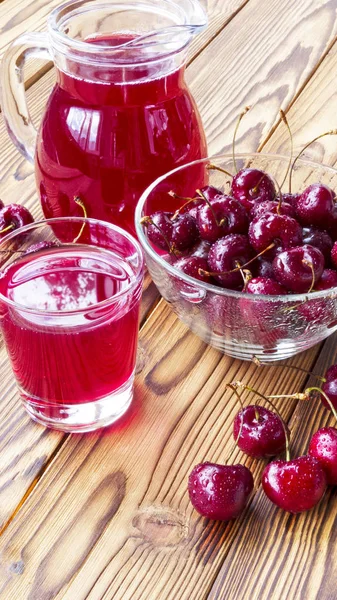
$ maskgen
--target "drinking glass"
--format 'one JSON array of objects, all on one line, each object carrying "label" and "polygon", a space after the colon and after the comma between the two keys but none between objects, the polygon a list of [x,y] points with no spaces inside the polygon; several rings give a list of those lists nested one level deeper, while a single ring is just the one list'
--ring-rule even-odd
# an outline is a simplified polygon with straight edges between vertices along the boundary
[{"label": "drinking glass", "polygon": [[106,426],[118,419],[127,409],[132,401],[138,333],[138,321],[143,275],[143,255],[138,243],[131,235],[114,225],[96,220],[72,217],[37,222],[10,233],[0,243],[2,266],[0,274],[0,325],[10,361],[24,407],[33,419],[46,426],[69,432],[83,432]]}]

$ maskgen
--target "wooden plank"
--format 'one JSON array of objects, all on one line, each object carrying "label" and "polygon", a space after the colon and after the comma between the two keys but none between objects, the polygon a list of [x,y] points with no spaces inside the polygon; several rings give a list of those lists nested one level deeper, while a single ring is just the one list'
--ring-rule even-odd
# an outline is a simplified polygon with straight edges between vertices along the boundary
[{"label": "wooden plank", "polygon": [[[238,409],[236,398],[225,390],[225,383],[235,378],[246,379],[263,391],[270,389],[289,391],[304,380],[303,374],[297,372],[290,377],[289,371],[270,368],[259,369],[252,364],[233,360],[208,347],[178,322],[168,308],[158,308],[142,329],[140,344],[144,357],[144,370],[137,380],[134,412],[125,423],[106,433],[69,437],[35,489],[1,539],[0,591],[7,599],[15,592],[21,598],[85,599],[112,598],[120,600],[141,599],[203,598],[221,563],[226,539],[233,525],[208,524],[195,513],[188,501],[186,484],[188,472],[194,464],[205,458],[216,461],[236,462],[241,457],[231,436],[232,420]],[[314,349],[297,357],[295,364],[309,367],[318,351]],[[262,466],[246,456],[245,464],[253,466],[257,478]],[[278,402],[286,419],[294,406]]]},{"label": "wooden plank", "polygon": [[[207,545],[216,555],[218,540],[224,541],[225,534],[213,525],[207,527],[190,512],[180,465],[185,463],[185,477],[191,465],[206,454],[211,459],[225,459],[231,447],[229,420],[236,410],[232,399],[227,400],[226,411],[216,406],[223,394],[224,372],[230,369],[231,362],[209,349],[204,351],[200,342],[180,325],[160,305],[146,326],[143,339],[157,348],[157,355],[145,345],[146,374],[154,373],[154,389],[146,388],[139,382],[138,387],[146,396],[135,435],[130,427],[124,430],[120,440],[116,437],[117,451],[114,443],[106,437],[98,442],[94,452],[87,445],[96,437],[73,438],[67,442],[35,489],[36,494],[30,498],[3,535],[4,556],[3,579],[9,598],[16,584],[19,591],[28,596],[37,584],[42,598],[51,597],[57,589],[61,598],[72,577],[67,598],[84,598],[88,591],[92,598],[111,597],[110,581],[117,575],[112,585],[118,585],[124,598],[153,594],[170,593],[167,586],[172,586],[172,597],[192,597],[200,572],[204,573],[203,593],[207,591],[223,558],[222,550],[215,556],[206,552]],[[100,490],[96,493],[95,483],[118,471],[127,464],[127,506],[121,504],[118,510],[119,521],[110,519],[107,506],[116,495],[115,508],[120,499],[114,486],[120,480],[112,479],[112,497],[102,486],[102,505],[100,505]],[[99,517],[98,531],[95,519],[83,546],[83,554],[74,554],[74,562],[67,564],[62,577],[58,565],[65,547],[70,546],[79,534],[74,519],[88,523],[88,511],[93,507],[94,515]],[[144,477],[140,483],[141,490],[151,483],[143,505],[137,489],[140,460],[144,468]],[[173,531],[173,540],[180,530],[187,532],[187,544],[180,544],[184,534],[178,536],[178,543],[166,544],[168,530]],[[114,561],[113,557],[121,530],[128,541]],[[225,56],[225,47],[222,55],[218,55],[217,71],[209,73],[208,63],[203,66],[210,79],[219,72]],[[240,364],[240,375],[250,377],[252,366]],[[75,440],[84,449],[80,463],[74,446]],[[193,568],[192,580],[181,583],[192,564]],[[313,361],[315,350],[296,359]],[[119,574],[122,560],[126,563],[124,584]],[[140,591],[134,592],[134,572],[141,583]],[[73,468],[79,479],[67,487]],[[175,588],[166,579],[175,570]],[[178,450],[179,465],[169,467]],[[273,386],[274,380],[264,376],[265,385]],[[153,576],[154,571],[159,574],[164,569],[163,581]],[[63,535],[71,521],[72,525],[68,539]],[[163,452],[156,445],[168,439]],[[168,354],[169,361],[161,361],[162,351]],[[194,412],[195,407],[202,413],[201,422]],[[206,437],[206,446],[201,445],[199,435]],[[287,374],[287,386],[296,382]],[[241,55],[234,58],[243,62],[244,48]],[[147,446],[146,440],[151,440],[155,447]],[[25,559],[22,572],[21,551]],[[35,532],[27,526],[34,522]],[[195,556],[196,539],[200,544]],[[141,571],[139,566],[144,558],[145,564]],[[128,521],[129,517],[129,512],[136,521]],[[165,496],[171,485],[172,493]],[[143,512],[139,513],[138,505],[142,506]],[[164,534],[161,523],[166,523]],[[180,509],[184,517],[181,524]],[[99,450],[101,442],[103,456]]]},{"label": "wooden plank", "polygon": [[[33,487],[49,460],[65,438],[63,434],[47,432],[29,420],[18,402],[18,396],[9,367],[4,348],[0,346],[0,362],[3,366],[1,386],[1,411],[4,416],[0,426],[0,449],[2,457],[2,472],[0,482],[0,530],[7,525],[16,507],[21,505],[22,500]],[[43,215],[36,196],[34,172],[33,166],[22,157],[10,141],[3,121],[0,121],[0,132],[1,163],[0,170],[0,198],[7,204],[14,202],[22,203],[30,209],[36,219],[41,219]],[[12,38],[21,33],[20,9],[26,21],[27,27],[39,28],[49,11],[48,2],[35,3],[35,14],[32,10],[31,2],[17,4],[11,0],[6,0],[7,7],[6,11],[1,12],[5,8],[0,6],[0,21],[10,40],[9,22],[13,25]],[[28,100],[34,122],[38,123],[54,81],[54,73],[50,72],[28,90]],[[144,320],[158,300],[158,292],[147,276],[142,301],[142,321]],[[219,0],[212,0],[210,7],[214,16],[213,31],[229,18],[230,11],[236,12],[243,2],[232,1],[222,13],[219,21]],[[202,44],[206,43],[205,36]]]},{"label": "wooden plank", "polygon": [[[28,31],[46,31],[47,27],[47,19],[50,12],[55,8],[61,4],[60,0],[36,0],[33,2],[30,0],[6,0],[0,7],[0,60],[8,46],[20,35]],[[209,25],[205,31],[195,39],[191,47],[188,60],[192,61],[194,56],[202,50],[249,0],[230,0],[224,5],[222,0],[210,0],[208,3]],[[50,69],[51,63],[46,64],[29,58],[27,65],[25,76],[26,86],[28,88],[40,78],[44,73]]]},{"label": "wooden plank", "polygon": [[278,1],[250,0],[249,4],[229,24],[193,63],[188,73],[188,80],[193,84],[193,88],[208,136],[210,154],[230,152],[234,127],[238,116],[245,105],[252,105],[251,109],[242,122],[236,148],[242,152],[257,150],[278,122],[278,112],[280,108],[286,110],[311,76],[336,39],[337,27],[336,13],[337,6],[335,1],[288,0],[282,7]]}]

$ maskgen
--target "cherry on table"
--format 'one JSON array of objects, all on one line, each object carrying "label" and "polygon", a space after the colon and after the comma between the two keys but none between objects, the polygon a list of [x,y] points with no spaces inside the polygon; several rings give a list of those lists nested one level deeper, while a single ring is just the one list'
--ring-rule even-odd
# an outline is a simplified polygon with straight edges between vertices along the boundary
[{"label": "cherry on table", "polygon": [[0,239],[9,233],[24,226],[34,222],[34,219],[28,209],[21,205],[15,204],[10,204],[0,209]]},{"label": "cherry on table", "polygon": [[337,485],[337,429],[333,427],[325,427],[318,430],[313,436],[310,441],[308,453],[319,461],[326,475],[328,485]]},{"label": "cherry on table", "polygon": [[188,489],[190,500],[195,509],[202,515],[210,519],[227,521],[237,517],[245,507],[254,486],[252,474],[248,468],[239,464],[231,466],[205,462],[195,466],[189,475],[188,484]]},{"label": "cherry on table", "polygon": [[276,256],[273,262],[273,268],[276,280],[287,289],[297,293],[303,293],[307,292],[319,281],[324,269],[324,257],[319,249],[309,245],[305,245],[285,250]]},{"label": "cherry on table", "polygon": [[233,196],[248,210],[252,208],[256,202],[260,202],[274,200],[276,195],[275,186],[270,176],[266,173],[258,169],[244,168],[239,171],[233,178],[231,191]]},{"label": "cherry on table", "polygon": [[273,456],[284,451],[286,446],[286,439],[283,425],[279,416],[275,413],[268,409],[258,405],[249,405],[238,412],[234,420],[233,431],[234,438],[239,448],[244,452],[252,457],[259,458]]},{"label": "cherry on table", "polygon": [[284,510],[293,513],[300,513],[311,509],[320,501],[325,492],[327,483],[326,475],[319,461],[314,456],[302,456],[289,461],[281,460],[274,461],[267,465],[263,472],[262,479],[262,483],[263,489],[267,496],[275,505]]}]

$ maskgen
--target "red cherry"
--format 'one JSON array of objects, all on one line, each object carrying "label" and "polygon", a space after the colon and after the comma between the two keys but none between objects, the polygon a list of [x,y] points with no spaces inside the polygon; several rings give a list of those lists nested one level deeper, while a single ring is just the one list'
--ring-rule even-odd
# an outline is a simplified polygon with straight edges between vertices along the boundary
[{"label": "red cherry", "polygon": [[231,466],[222,465],[205,462],[195,466],[189,476],[188,485],[189,496],[192,504],[199,513],[207,518],[212,519],[227,521],[237,517],[242,511],[246,505],[249,496],[253,489],[254,484],[252,475],[249,469],[240,464]]},{"label": "red cherry", "polygon": [[[283,295],[287,293],[286,289],[278,283],[273,279],[265,277],[257,277],[250,280],[246,286],[245,291],[248,293],[253,294],[276,295]],[[256,305],[255,308],[256,311]]]},{"label": "red cherry", "polygon": [[307,227],[303,229],[303,244],[308,244],[318,248],[322,253],[326,261],[330,260],[331,251],[333,246],[333,242],[331,238],[327,232],[317,229],[313,227]]},{"label": "red cherry", "polygon": [[275,200],[276,201],[265,201],[260,203],[256,203],[252,208],[250,213],[253,219],[267,213],[286,215],[295,218],[295,211],[293,207],[289,204],[283,201],[279,206],[279,202]]},{"label": "red cherry", "polygon": [[256,202],[274,200],[276,195],[274,183],[268,174],[260,170],[246,168],[241,170],[233,177],[232,184],[232,195],[248,210],[250,210]]},{"label": "red cherry", "polygon": [[314,283],[318,282],[324,270],[324,257],[319,249],[309,245],[305,245],[287,249],[276,256],[273,262],[273,268],[276,280],[287,289],[297,293],[303,293],[308,292],[312,285],[313,281],[313,273],[314,275]]},{"label": "red cherry", "polygon": [[[187,275],[194,278],[207,283],[211,282],[211,277],[203,273],[203,272],[208,270],[208,264],[206,259],[199,256],[187,256],[179,258],[174,264],[175,267],[183,272]],[[199,270],[203,270],[201,275]]]},{"label": "red cherry", "polygon": [[326,489],[326,476],[320,462],[315,458],[311,456],[303,456],[289,461],[280,460],[271,462],[264,470],[262,477],[262,484],[264,491],[269,499],[276,505],[286,511],[293,513],[300,513],[311,509],[320,501]]},{"label": "red cherry", "polygon": [[325,227],[331,216],[334,205],[334,194],[330,188],[320,183],[314,183],[304,190],[304,191],[297,199],[295,206],[296,213],[298,218],[303,225],[314,225],[320,227]]},{"label": "red cherry", "polygon": [[337,287],[337,272],[333,269],[324,269],[324,270],[319,281],[315,286],[315,291],[320,291],[333,288],[333,287]]},{"label": "red cherry", "polygon": [[[327,395],[334,408],[337,410],[337,377],[331,377],[333,376],[327,377],[326,375],[326,382],[323,383],[322,388],[323,392]],[[321,400],[324,406],[329,410],[331,410],[329,404],[322,394],[321,396]]]},{"label": "red cherry", "polygon": [[0,209],[0,239],[4,237],[9,233],[24,226],[34,222],[33,217],[29,211],[23,206],[15,204],[10,204]]},{"label": "red cherry", "polygon": [[302,229],[295,219],[285,215],[271,214],[268,213],[254,219],[250,224],[249,229],[249,240],[252,247],[258,252],[265,250],[271,243],[275,245],[273,249],[269,251],[269,255],[273,256],[284,249],[299,246],[302,242]]},{"label": "red cherry", "polygon": [[320,463],[326,475],[328,485],[337,485],[337,429],[333,427],[326,427],[318,430],[313,436],[310,442],[308,451],[309,455],[315,457]]},{"label": "red cherry", "polygon": [[239,271],[229,272],[237,268],[238,264],[242,265],[248,262],[252,257],[253,253],[247,236],[238,234],[231,234],[216,241],[212,246],[209,252],[208,259],[209,271],[220,274],[213,277],[224,287],[231,288],[238,288],[243,286],[242,278]]},{"label": "red cherry", "polygon": [[[234,420],[233,434],[239,448],[248,455],[258,458],[273,456],[284,451],[286,446],[286,441],[283,424],[277,414],[261,406],[255,405],[251,405],[246,407],[237,414]],[[241,429],[240,437],[238,438]]]},{"label": "red cherry", "polygon": [[236,200],[228,196],[221,195],[216,197],[203,206],[199,207],[197,218],[197,223],[201,238],[214,243],[219,238],[232,233],[246,233],[248,230],[248,217],[245,208]]}]

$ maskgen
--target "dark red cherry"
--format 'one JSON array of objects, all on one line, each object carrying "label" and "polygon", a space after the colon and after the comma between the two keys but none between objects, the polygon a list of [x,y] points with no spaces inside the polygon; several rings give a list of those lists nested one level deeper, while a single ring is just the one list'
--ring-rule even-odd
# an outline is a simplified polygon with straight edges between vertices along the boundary
[{"label": "dark red cherry", "polygon": [[245,208],[236,200],[228,196],[221,195],[215,198],[203,206],[199,208],[197,218],[197,223],[201,238],[214,243],[219,238],[232,233],[246,233],[248,229],[248,217]]},{"label": "dark red cherry", "polygon": [[265,214],[256,218],[250,223],[249,230],[249,240],[251,245],[258,253],[266,249],[269,245],[274,244],[274,248],[268,252],[268,256],[273,256],[284,249],[290,248],[298,245],[302,243],[302,229],[295,219],[285,215],[269,214]]},{"label": "dark red cherry", "polygon": [[328,381],[335,379],[337,380],[337,364],[332,364],[328,369],[325,374],[325,379]]},{"label": "dark red cherry", "polygon": [[330,260],[331,251],[333,246],[333,242],[331,238],[327,232],[310,226],[303,228],[302,232],[303,238],[303,243],[308,244],[314,246],[319,249],[322,253],[326,261]]},{"label": "dark red cherry", "polygon": [[333,269],[324,269],[324,270],[319,281],[315,286],[315,291],[320,291],[330,289],[334,287],[337,287],[337,272]]},{"label": "dark red cherry", "polygon": [[[328,379],[328,372],[326,376],[327,381],[323,383],[322,388],[323,392],[327,395],[333,407],[337,410],[337,377],[332,377],[331,375]],[[331,410],[329,404],[322,394],[321,396],[321,400],[324,406],[329,410]]]},{"label": "dark red cherry", "polygon": [[297,200],[295,204],[296,213],[298,218],[303,225],[312,225],[326,228],[328,222],[331,216],[334,205],[334,194],[330,188],[321,183],[315,183],[307,187]]},{"label": "dark red cherry", "polygon": [[311,439],[309,446],[308,454],[316,458],[320,463],[326,475],[328,485],[337,485],[337,429],[333,427],[326,427],[318,430]]},{"label": "dark red cherry", "polygon": [[208,271],[208,266],[207,259],[195,255],[193,256],[187,256],[179,258],[174,264],[175,267],[189,276],[204,282],[207,283],[211,282],[211,277],[205,274],[200,274],[199,269],[204,271]]},{"label": "dark red cherry", "polygon": [[15,204],[10,204],[3,207],[0,211],[0,239],[4,237],[11,232],[24,226],[34,222],[33,216],[31,214],[28,209],[21,205]]},{"label": "dark red cherry", "polygon": [[191,247],[198,240],[199,234],[196,222],[194,218],[188,213],[180,214],[172,220],[172,226],[171,243],[173,248],[179,251],[185,250]]},{"label": "dark red cherry", "polygon": [[[201,188],[202,195],[209,201],[213,200],[218,197],[220,196],[224,196],[223,192],[219,189],[213,186],[205,186]],[[204,202],[204,200],[201,201]]]},{"label": "dark red cherry", "polygon": [[320,501],[325,492],[327,483],[324,471],[319,461],[315,458],[311,456],[302,456],[289,461],[280,460],[274,461],[267,465],[263,472],[262,479],[262,483],[263,489],[267,496],[275,505],[284,510],[293,513],[300,513],[311,509]]},{"label": "dark red cherry", "polygon": [[145,221],[144,224],[147,230],[147,234],[150,241],[157,246],[165,250],[169,250],[171,246],[172,229],[173,227],[171,219],[173,215],[171,212],[157,211],[150,216],[148,221]]},{"label": "dark red cherry", "polygon": [[235,289],[243,285],[242,277],[239,271],[233,272],[229,272],[238,267],[238,265],[243,265],[248,262],[253,255],[253,252],[249,244],[248,236],[237,234],[231,234],[216,241],[211,247],[208,257],[209,272],[219,273],[219,275],[214,276],[221,286],[226,287],[231,289]]},{"label": "dark red cherry", "polygon": [[325,228],[328,230],[329,234],[333,241],[337,241],[337,204],[335,203],[331,214]]},{"label": "dark red cherry", "polygon": [[[298,197],[301,195],[296,193],[295,194],[289,193],[282,193],[282,203],[285,203],[290,204],[294,209],[296,204]],[[277,197],[276,200],[279,201],[279,197]]]},{"label": "dark red cherry", "polygon": [[283,295],[287,293],[287,290],[273,279],[265,277],[257,277],[251,279],[247,284],[245,290],[248,293],[252,294],[275,295]]},{"label": "dark red cherry", "polygon": [[[234,420],[233,434],[239,448],[248,455],[258,458],[273,456],[284,451],[286,446],[286,441],[284,427],[278,415],[275,413],[261,406],[255,405],[251,405],[246,407],[237,414]],[[241,429],[240,438],[239,435]]]},{"label": "dark red cherry", "polygon": [[332,249],[331,254],[331,259],[333,264],[337,269],[337,242],[335,242]]},{"label": "dark red cherry", "polygon": [[276,195],[274,183],[268,174],[260,170],[256,169],[244,168],[239,171],[233,178],[232,183],[232,195],[248,210],[250,210],[256,202],[260,202],[274,200]]},{"label": "dark red cherry", "polygon": [[287,289],[296,293],[304,293],[309,291],[313,282],[313,272],[314,274],[314,284],[319,281],[324,269],[324,258],[320,250],[310,245],[305,245],[285,250],[277,255],[273,262],[273,268],[276,280]]},{"label": "dark red cherry", "polygon": [[189,251],[189,256],[195,256],[206,259],[207,260],[210,248],[211,248],[211,243],[205,240],[199,240]]},{"label": "dark red cherry", "polygon": [[256,271],[258,276],[261,277],[266,277],[271,279],[275,279],[274,274],[274,272],[272,266],[272,262],[271,262],[267,260],[262,256],[256,260]]},{"label": "dark red cherry", "polygon": [[252,218],[260,217],[264,214],[269,213],[285,215],[289,216],[293,218],[295,217],[295,211],[293,207],[289,204],[283,201],[279,207],[279,202],[275,200],[276,201],[265,201],[260,203],[256,203],[252,208],[250,213]]},{"label": "dark red cherry", "polygon": [[217,464],[206,462],[195,466],[189,476],[188,483],[188,489],[190,500],[194,508],[202,515],[210,519],[227,521],[237,517],[245,507],[254,485],[252,474],[249,469],[240,464],[231,466]]}]

